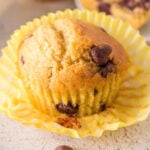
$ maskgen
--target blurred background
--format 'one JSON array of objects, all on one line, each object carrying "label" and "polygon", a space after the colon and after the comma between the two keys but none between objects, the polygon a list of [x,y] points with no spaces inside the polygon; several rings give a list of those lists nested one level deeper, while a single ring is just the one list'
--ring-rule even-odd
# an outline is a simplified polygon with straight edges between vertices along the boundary
[{"label": "blurred background", "polygon": [[[68,8],[71,9],[79,8],[79,5],[75,5],[78,0],[0,0],[0,49],[2,49],[5,45],[6,47],[6,42],[15,29],[17,29],[21,26],[20,25],[24,24],[28,21],[32,20],[34,18],[39,17],[42,15],[47,15],[49,11],[50,12],[55,12],[58,10],[63,10]],[[150,39],[150,22],[149,22],[140,29],[141,34],[144,35],[144,36],[149,43]]]},{"label": "blurred background", "polygon": [[63,10],[67,8],[73,9],[76,8],[73,0],[0,0],[0,49],[6,45],[6,40],[8,40],[10,35],[12,34],[14,30],[19,28],[20,26],[20,25],[24,24],[28,21],[30,21],[34,18],[39,17],[43,15],[47,15],[48,12],[54,12],[58,10]]}]

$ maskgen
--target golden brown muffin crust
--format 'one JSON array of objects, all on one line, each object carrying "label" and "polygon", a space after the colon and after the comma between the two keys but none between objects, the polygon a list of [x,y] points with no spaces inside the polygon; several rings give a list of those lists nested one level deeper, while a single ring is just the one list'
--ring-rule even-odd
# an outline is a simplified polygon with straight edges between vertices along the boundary
[{"label": "golden brown muffin crust", "polygon": [[[70,88],[77,88],[86,86],[90,87],[98,82],[102,82],[103,78],[97,73],[97,66],[91,61],[90,52],[90,47],[93,45],[100,46],[104,44],[112,46],[112,52],[110,56],[117,68],[118,72],[122,70],[126,67],[127,57],[126,53],[124,51],[122,46],[106,33],[99,28],[80,21],[78,20],[62,19],[56,21],[54,25],[46,25],[42,26],[35,31],[34,30],[33,36],[25,40],[20,49],[20,57],[23,56],[25,60],[25,64],[20,66],[29,71],[24,72],[26,77],[32,78],[39,82],[41,86],[48,87],[46,88],[52,87],[56,87],[58,81],[59,88],[63,91],[64,84]],[[60,82],[62,85],[61,87]]]},{"label": "golden brown muffin crust", "polygon": [[[115,40],[99,27],[77,20],[67,19],[58,19],[54,24],[44,25],[41,26],[34,31],[33,31],[32,35],[25,39],[20,47],[19,52],[19,65],[21,74],[24,80],[26,86],[35,94],[38,92],[37,87],[41,88],[45,91],[49,91],[52,95],[52,99],[56,105],[62,99],[61,109],[65,109],[63,104],[67,104],[70,100],[74,99],[73,105],[77,106],[80,100],[79,93],[77,92],[81,90],[85,92],[85,97],[89,90],[93,92],[92,97],[96,100],[95,93],[96,88],[103,91],[105,88],[107,80],[110,80],[110,90],[111,88],[111,79],[117,75],[122,73],[126,69],[128,65],[128,58],[126,53],[122,46]],[[100,58],[103,64],[97,64],[95,57],[95,51],[101,52],[99,54],[107,58]],[[110,92],[105,94],[107,95],[103,97],[109,97]],[[87,103],[87,107],[93,107]],[[65,113],[65,110],[60,110],[60,111]],[[90,52],[94,49],[94,53]],[[93,113],[90,110],[89,113]],[[108,55],[107,57],[104,55]],[[101,99],[97,100],[100,101]],[[95,110],[98,111],[99,109]]]}]

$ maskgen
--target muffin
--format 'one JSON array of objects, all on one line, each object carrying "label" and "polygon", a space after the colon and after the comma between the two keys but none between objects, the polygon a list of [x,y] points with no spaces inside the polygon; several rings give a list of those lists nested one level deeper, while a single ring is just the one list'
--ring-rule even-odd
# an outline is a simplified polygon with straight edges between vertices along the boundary
[{"label": "muffin", "polygon": [[8,46],[3,49],[3,54],[0,60],[0,111],[13,119],[26,125],[33,125],[39,128],[61,134],[65,134],[77,138],[89,136],[100,136],[106,130],[116,130],[117,128],[127,126],[146,119],[149,113],[150,107],[150,96],[149,92],[150,88],[148,84],[150,81],[150,73],[149,48],[143,39],[136,30],[125,24],[119,20],[114,20],[114,18],[105,16],[103,13],[75,10],[73,11],[67,10],[63,12],[51,13],[47,16],[44,16],[40,19],[36,19],[32,22],[27,23],[14,33],[8,42]]},{"label": "muffin", "polygon": [[[49,24],[41,26],[34,31],[27,37],[24,40],[19,49],[19,68],[23,78],[24,82],[28,89],[36,96],[39,91],[35,89],[40,89],[43,91],[47,91],[49,96],[48,103],[51,105],[46,108],[48,109],[54,109],[61,113],[69,115],[85,116],[104,111],[105,107],[109,107],[113,101],[114,98],[119,89],[119,85],[125,69],[127,69],[128,60],[126,52],[120,44],[99,27],[77,20],[73,19],[57,19],[53,24]],[[41,101],[37,96],[36,101]],[[44,97],[42,97],[42,99],[47,99]]]},{"label": "muffin", "polygon": [[111,15],[117,18],[119,18],[129,23],[135,28],[139,28],[143,25],[150,20],[150,4],[149,0],[113,0],[79,0],[79,2],[77,0],[77,3],[80,3],[84,8],[92,10],[97,10],[101,12],[105,12],[107,15]]}]

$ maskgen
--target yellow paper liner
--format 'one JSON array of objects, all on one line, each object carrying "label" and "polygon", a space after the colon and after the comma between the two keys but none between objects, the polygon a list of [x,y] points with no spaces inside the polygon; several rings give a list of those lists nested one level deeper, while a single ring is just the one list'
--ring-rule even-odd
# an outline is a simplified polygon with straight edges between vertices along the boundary
[{"label": "yellow paper liner", "polygon": [[[32,125],[42,129],[54,132],[61,134],[65,134],[72,137],[79,138],[89,136],[100,136],[106,130],[115,130],[121,127],[127,126],[146,119],[150,112],[150,67],[150,47],[146,45],[144,38],[138,32],[128,25],[119,20],[113,18],[109,16],[105,16],[105,14],[94,11],[65,10],[64,12],[59,11],[55,13],[49,13],[48,16],[42,16],[41,19],[35,19],[31,22],[29,22],[18,30],[15,31],[8,43],[7,47],[2,49],[4,55],[0,59],[0,111],[11,118],[22,123],[26,125]],[[123,78],[124,79],[121,84],[120,90],[113,104],[103,112],[96,114],[84,117],[79,118],[78,120],[81,124],[81,128],[72,129],[64,127],[55,122],[56,120],[57,112],[51,112],[44,109],[48,105],[48,100],[44,100],[39,103],[36,102],[36,98],[32,96],[29,91],[25,88],[22,80],[18,71],[17,65],[18,48],[25,36],[29,34],[35,29],[42,24],[52,23],[59,18],[73,18],[82,20],[104,28],[107,32],[122,44],[126,50],[131,62],[133,65],[128,71]],[[45,94],[49,97],[45,91],[39,91],[39,95],[41,94]]]}]

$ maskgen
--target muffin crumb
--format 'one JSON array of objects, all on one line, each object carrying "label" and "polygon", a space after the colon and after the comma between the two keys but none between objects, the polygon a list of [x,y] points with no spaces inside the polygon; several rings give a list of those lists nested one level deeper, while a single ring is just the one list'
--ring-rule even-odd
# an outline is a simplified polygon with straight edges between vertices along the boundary
[{"label": "muffin crumb", "polygon": [[67,128],[74,128],[78,129],[81,128],[81,125],[76,116],[71,116],[73,117],[59,118],[57,119],[57,123]]}]

